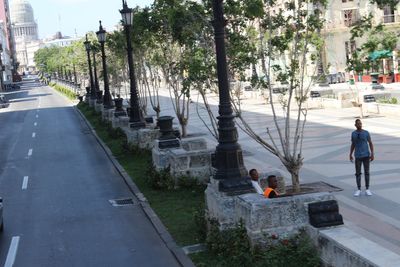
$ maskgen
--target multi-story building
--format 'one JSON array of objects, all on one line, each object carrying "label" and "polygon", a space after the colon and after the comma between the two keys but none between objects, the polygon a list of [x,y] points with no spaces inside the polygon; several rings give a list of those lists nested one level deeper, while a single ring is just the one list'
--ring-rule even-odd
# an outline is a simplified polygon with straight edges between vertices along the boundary
[{"label": "multi-story building", "polygon": [[[375,4],[371,4],[369,0],[330,0],[325,12],[325,27],[323,31],[325,41],[324,58],[324,66],[330,66],[330,72],[346,72],[347,60],[351,57],[351,53],[365,42],[366,38],[361,38],[354,41],[350,41],[350,31],[352,27],[357,22],[364,16],[369,14],[373,14],[373,23],[376,25],[383,22],[387,29],[393,31],[400,30],[400,20],[399,5],[395,8],[387,6],[381,9]],[[379,71],[383,74],[391,72],[398,73],[398,64],[395,52],[392,58],[388,58],[380,61]]]},{"label": "multi-story building", "polygon": [[16,46],[16,56],[19,64],[18,68],[20,72],[32,71],[35,70],[35,65],[33,59],[34,52],[38,50],[41,46],[41,42],[38,37],[38,27],[36,22],[34,18],[34,14],[33,9],[30,3],[26,0],[14,0],[11,4],[11,13],[12,29],[15,40]]},{"label": "multi-story building", "polygon": [[11,27],[10,10],[8,0],[0,0],[0,40],[2,48],[2,63],[4,67],[4,71],[2,71],[3,76],[3,80],[6,84],[12,82],[12,72],[15,67],[16,60],[15,49],[15,42],[13,36]]}]

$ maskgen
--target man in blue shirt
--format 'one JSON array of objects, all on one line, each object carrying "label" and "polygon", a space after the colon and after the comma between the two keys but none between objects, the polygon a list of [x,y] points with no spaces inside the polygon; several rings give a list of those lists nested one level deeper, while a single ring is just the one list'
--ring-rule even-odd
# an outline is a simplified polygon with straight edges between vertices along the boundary
[{"label": "man in blue shirt", "polygon": [[369,196],[373,195],[369,189],[369,181],[370,176],[369,172],[370,166],[370,161],[374,161],[374,147],[370,135],[368,131],[362,129],[362,123],[360,119],[356,119],[355,124],[356,130],[352,132],[351,139],[350,155],[349,157],[351,162],[353,162],[353,151],[354,153],[355,161],[356,177],[356,181],[358,189],[355,191],[354,196],[356,197],[360,196],[361,190],[361,164],[364,168],[365,184],[366,189],[365,194]]}]

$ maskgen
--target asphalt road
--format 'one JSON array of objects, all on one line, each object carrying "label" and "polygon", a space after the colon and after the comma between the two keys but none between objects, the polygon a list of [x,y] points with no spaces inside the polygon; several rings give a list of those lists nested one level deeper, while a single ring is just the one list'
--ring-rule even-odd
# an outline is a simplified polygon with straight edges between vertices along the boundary
[{"label": "asphalt road", "polygon": [[[9,108],[0,110],[0,194],[4,202],[4,231],[0,236],[0,263],[7,267],[12,266],[153,266],[180,266],[156,232],[135,198],[126,185],[69,101],[50,88],[33,83],[26,83],[20,90],[7,94],[11,104]],[[108,200],[132,197],[134,205],[113,207]]]}]

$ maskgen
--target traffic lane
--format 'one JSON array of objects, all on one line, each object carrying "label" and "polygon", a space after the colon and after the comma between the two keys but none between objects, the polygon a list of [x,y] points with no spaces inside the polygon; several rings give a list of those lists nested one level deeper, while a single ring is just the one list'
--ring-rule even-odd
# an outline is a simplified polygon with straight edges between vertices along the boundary
[{"label": "traffic lane", "polygon": [[[10,230],[21,237],[15,266],[25,266],[29,263],[36,263],[40,266],[67,266],[80,264],[106,266],[108,262],[113,266],[128,266],[135,262],[144,266],[178,266],[170,251],[166,247],[139,206],[133,206],[129,212],[124,209],[112,207],[107,200],[121,197],[132,196],[123,181],[93,137],[84,133],[87,129],[82,129],[74,111],[67,108],[58,112],[54,109],[42,109],[37,142],[35,148],[35,153],[31,159],[35,167],[32,172],[27,193],[9,200],[17,207],[12,207],[15,224]],[[49,114],[53,114],[56,118],[48,119]],[[49,263],[46,259],[51,259]]]},{"label": "traffic lane", "polygon": [[[37,98],[29,102],[12,104],[8,109],[0,113],[0,122],[3,126],[0,136],[0,145],[1,149],[0,158],[0,195],[4,201],[4,211],[3,213],[5,228],[0,238],[0,258],[5,260],[11,240],[14,240],[12,231],[8,231],[7,227],[13,225],[13,221],[8,214],[12,214],[13,208],[9,209],[10,205],[10,199],[18,194],[22,189],[21,187],[26,174],[30,172],[29,158],[32,153],[32,148],[31,133],[34,127],[33,123],[35,119],[34,112],[38,104]],[[18,91],[10,93],[14,99],[24,98],[32,92],[31,91]]]}]

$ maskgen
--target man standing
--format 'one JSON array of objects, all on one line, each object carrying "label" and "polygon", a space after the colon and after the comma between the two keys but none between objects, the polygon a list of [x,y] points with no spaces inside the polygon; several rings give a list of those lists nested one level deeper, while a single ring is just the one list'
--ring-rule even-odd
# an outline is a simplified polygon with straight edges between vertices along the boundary
[{"label": "man standing", "polygon": [[349,156],[351,162],[353,162],[353,151],[354,153],[355,161],[356,177],[356,181],[358,189],[355,191],[354,196],[356,197],[360,196],[361,190],[361,164],[364,168],[365,184],[366,189],[365,194],[369,196],[373,195],[369,189],[370,173],[369,174],[370,166],[370,161],[374,161],[374,147],[370,135],[368,131],[362,129],[362,123],[360,119],[356,119],[355,124],[356,130],[352,132],[351,139],[350,155]]}]

